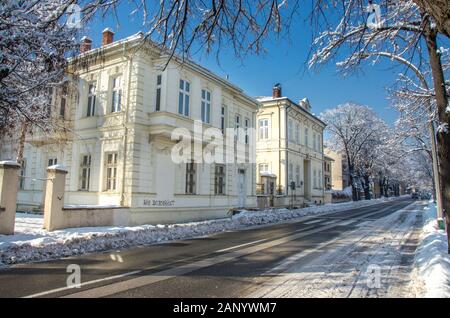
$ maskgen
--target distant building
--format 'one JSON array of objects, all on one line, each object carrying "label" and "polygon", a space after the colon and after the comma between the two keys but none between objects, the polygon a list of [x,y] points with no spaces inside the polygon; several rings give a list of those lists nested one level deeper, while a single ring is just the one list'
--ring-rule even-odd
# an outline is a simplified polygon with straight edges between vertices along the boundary
[{"label": "distant building", "polygon": [[324,155],[324,169],[323,167],[324,173],[324,189],[327,190],[331,190],[332,188],[332,170],[333,172],[332,166],[334,161],[335,160],[330,157],[326,155]]},{"label": "distant building", "polygon": [[306,98],[297,103],[282,95],[281,86],[278,84],[273,87],[272,96],[257,98],[261,105],[257,114],[256,160],[257,164],[257,181],[259,185],[259,195],[265,195],[274,196],[273,205],[280,206],[292,204],[299,205],[306,203],[323,203],[324,190],[323,177],[323,132],[326,124],[311,113],[311,105]]},{"label": "distant building", "polygon": [[330,148],[325,148],[324,151],[325,156],[333,160],[331,163],[331,181],[332,189],[335,190],[341,191],[350,185],[349,171],[345,155],[342,155],[329,149]]}]

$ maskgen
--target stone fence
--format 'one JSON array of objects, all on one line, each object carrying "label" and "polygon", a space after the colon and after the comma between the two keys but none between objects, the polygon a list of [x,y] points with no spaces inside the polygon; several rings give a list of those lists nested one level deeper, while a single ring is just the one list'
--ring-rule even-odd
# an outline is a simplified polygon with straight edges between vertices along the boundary
[{"label": "stone fence", "polygon": [[16,162],[10,161],[0,161],[0,234],[9,235],[14,234],[15,221],[16,207],[16,203],[18,188],[18,169],[20,169],[20,165]]},{"label": "stone fence", "polygon": [[123,226],[128,225],[128,209],[123,207],[115,206],[64,206],[64,190],[67,171],[63,166],[55,165],[47,168],[47,180],[44,205],[44,228],[50,231],[67,228],[84,227],[111,226]]},{"label": "stone fence", "polygon": [[[68,172],[63,166],[59,165],[47,167],[47,177],[45,189],[44,212],[44,228],[51,231],[68,228],[108,226],[125,226],[129,224],[129,209],[125,207],[115,206],[98,206],[94,205],[88,206],[64,206],[65,179]],[[0,234],[9,235],[14,234],[17,195],[18,189],[18,171],[21,167],[18,163],[11,161],[0,161]]]}]

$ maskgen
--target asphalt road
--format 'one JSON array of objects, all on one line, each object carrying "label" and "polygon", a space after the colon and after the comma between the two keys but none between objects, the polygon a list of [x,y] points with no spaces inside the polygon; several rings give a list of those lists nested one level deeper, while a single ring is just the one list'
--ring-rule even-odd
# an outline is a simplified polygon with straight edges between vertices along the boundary
[{"label": "asphalt road", "polygon": [[[306,264],[324,253],[331,251],[348,232],[353,230],[364,222],[373,222],[413,203],[410,199],[401,199],[371,206],[323,215],[302,218],[281,224],[220,233],[206,237],[165,243],[122,250],[106,252],[74,257],[48,262],[18,265],[0,271],[0,297],[189,297],[244,297],[252,294],[273,275],[276,275],[277,264],[304,250],[305,254],[300,261]],[[78,265],[81,270],[81,288],[67,288],[68,273],[66,268],[72,264]]]}]

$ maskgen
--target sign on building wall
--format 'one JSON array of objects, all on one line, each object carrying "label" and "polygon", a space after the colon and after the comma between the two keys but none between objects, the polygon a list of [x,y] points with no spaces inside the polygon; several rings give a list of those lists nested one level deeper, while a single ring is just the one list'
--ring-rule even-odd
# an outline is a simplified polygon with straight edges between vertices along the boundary
[{"label": "sign on building wall", "polygon": [[175,200],[165,200],[149,199],[145,199],[143,200],[143,204],[144,206],[163,207],[171,207],[175,205]]}]

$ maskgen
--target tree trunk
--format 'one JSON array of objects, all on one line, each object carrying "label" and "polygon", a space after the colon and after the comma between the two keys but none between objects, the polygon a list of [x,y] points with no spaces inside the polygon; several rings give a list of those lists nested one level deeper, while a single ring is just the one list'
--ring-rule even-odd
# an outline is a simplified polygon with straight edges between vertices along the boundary
[{"label": "tree trunk", "polygon": [[21,129],[20,134],[18,148],[16,160],[21,166],[23,162],[23,157],[25,140],[27,128],[27,124],[24,120],[21,125]]},{"label": "tree trunk", "polygon": [[446,112],[448,101],[445,84],[445,80],[440,57],[438,50],[436,30],[431,29],[428,22],[425,30],[426,42],[429,55],[434,87],[439,122],[441,126],[447,124],[447,131],[444,129],[440,129],[437,133],[438,148],[442,193],[442,209],[446,219],[447,236],[448,244],[448,252],[450,255],[450,169],[450,130],[450,112]]},{"label": "tree trunk", "polygon": [[364,191],[365,199],[367,200],[371,200],[370,189],[370,176],[366,174],[365,176],[364,174]]},{"label": "tree trunk", "polygon": [[350,182],[352,189],[352,201],[356,201],[358,200],[357,195],[357,191],[355,185],[354,170],[354,166],[351,161],[350,158],[349,153],[346,148],[347,166],[348,164]]},{"label": "tree trunk", "polygon": [[424,11],[431,15],[436,23],[438,30],[443,34],[448,37],[450,37],[450,20],[448,15],[450,11],[450,1],[446,0],[414,0],[415,3]]},{"label": "tree trunk", "polygon": [[384,183],[384,191],[386,199],[388,196],[389,198],[389,184],[388,179],[385,178]]}]

